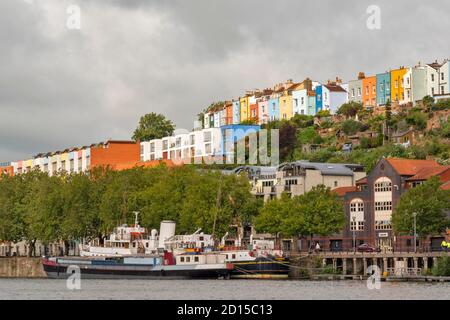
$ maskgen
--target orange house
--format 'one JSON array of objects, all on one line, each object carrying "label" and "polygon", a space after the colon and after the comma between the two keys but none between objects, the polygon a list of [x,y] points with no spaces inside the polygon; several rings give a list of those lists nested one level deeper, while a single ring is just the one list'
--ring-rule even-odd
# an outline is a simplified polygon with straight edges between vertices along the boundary
[{"label": "orange house", "polygon": [[12,176],[14,175],[14,170],[13,166],[0,166],[0,178],[2,174],[3,175],[7,175]]},{"label": "orange house", "polygon": [[364,108],[377,106],[376,105],[376,82],[376,76],[370,76],[372,77],[367,77],[363,79],[362,80],[362,103]]},{"label": "orange house", "polygon": [[108,166],[114,169],[123,165],[131,163],[136,163],[140,161],[140,142],[128,141],[110,140],[108,141],[97,145],[91,146],[90,154],[91,168],[100,167],[106,167]]},{"label": "orange house", "polygon": [[251,105],[250,106],[250,116],[249,118],[257,123],[258,123],[259,116],[258,111],[258,104],[256,103]]},{"label": "orange house", "polygon": [[233,106],[231,102],[226,102],[225,109],[226,107],[226,115],[225,124],[228,125],[233,124]]}]

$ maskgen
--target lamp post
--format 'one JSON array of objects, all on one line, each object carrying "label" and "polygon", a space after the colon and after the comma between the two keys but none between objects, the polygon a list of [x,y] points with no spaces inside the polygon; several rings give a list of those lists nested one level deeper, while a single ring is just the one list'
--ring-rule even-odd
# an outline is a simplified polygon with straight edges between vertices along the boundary
[{"label": "lamp post", "polygon": [[417,242],[416,239],[417,236],[416,231],[416,219],[417,213],[415,212],[413,212],[414,224],[414,250],[415,254],[417,252],[416,243]]},{"label": "lamp post", "polygon": [[356,232],[355,234],[356,229],[356,225],[355,220],[356,222],[356,217],[354,216],[352,217],[353,225],[353,244],[354,254],[356,251]]}]

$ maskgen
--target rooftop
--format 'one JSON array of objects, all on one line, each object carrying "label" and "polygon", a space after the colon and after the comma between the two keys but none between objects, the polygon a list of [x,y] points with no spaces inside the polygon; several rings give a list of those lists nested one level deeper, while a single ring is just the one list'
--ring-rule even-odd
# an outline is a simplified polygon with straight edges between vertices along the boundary
[{"label": "rooftop", "polygon": [[409,176],[413,176],[417,174],[421,169],[428,167],[442,167],[434,160],[416,160],[396,158],[387,158],[386,161],[401,175]]}]

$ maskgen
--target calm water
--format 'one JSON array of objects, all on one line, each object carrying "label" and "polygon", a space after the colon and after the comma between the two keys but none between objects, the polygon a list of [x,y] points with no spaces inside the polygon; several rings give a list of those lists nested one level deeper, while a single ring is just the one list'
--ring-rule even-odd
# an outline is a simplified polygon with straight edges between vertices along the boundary
[{"label": "calm water", "polygon": [[415,299],[450,299],[450,283],[389,283],[381,282],[381,290],[368,290],[364,281],[276,281],[252,280],[98,280],[82,280],[80,290],[71,291],[67,289],[65,280],[38,279],[0,279],[0,299],[157,299],[256,299],[260,300],[279,299]]}]

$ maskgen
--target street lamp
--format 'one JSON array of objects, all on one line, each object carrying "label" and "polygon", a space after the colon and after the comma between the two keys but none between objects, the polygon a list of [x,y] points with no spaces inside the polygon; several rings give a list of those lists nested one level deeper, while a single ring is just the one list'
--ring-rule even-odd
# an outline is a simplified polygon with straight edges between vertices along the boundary
[{"label": "street lamp", "polygon": [[414,250],[415,254],[417,252],[416,243],[417,243],[416,238],[417,237],[416,230],[416,219],[417,213],[415,212],[413,212],[414,224]]},{"label": "street lamp", "polygon": [[356,229],[356,225],[355,220],[356,222],[356,216],[354,216],[352,217],[353,225],[353,244],[354,254],[356,251],[356,235],[355,233]]}]

